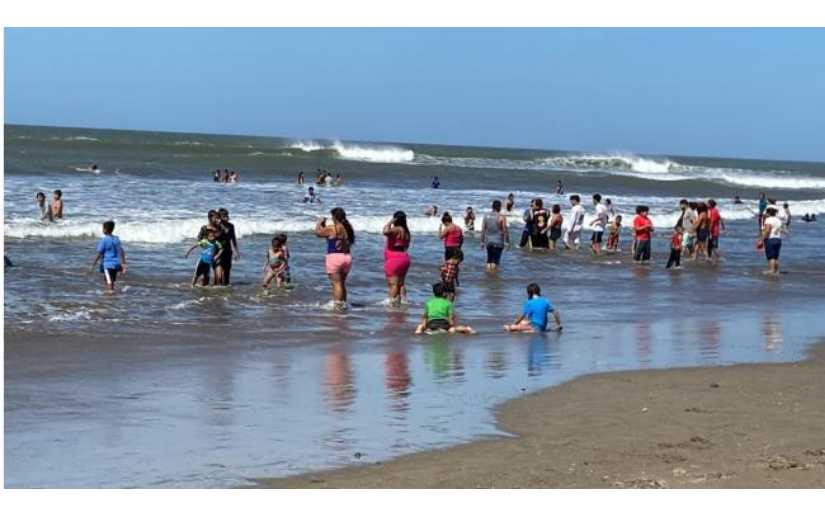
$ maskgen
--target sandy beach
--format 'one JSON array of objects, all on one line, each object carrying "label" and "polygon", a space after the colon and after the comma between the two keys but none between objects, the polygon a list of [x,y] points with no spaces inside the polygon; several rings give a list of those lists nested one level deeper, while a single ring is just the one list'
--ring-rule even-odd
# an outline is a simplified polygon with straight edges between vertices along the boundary
[{"label": "sandy beach", "polygon": [[285,478],[260,480],[261,487],[282,488],[765,488],[825,488],[825,402],[821,395],[825,387],[825,344],[814,347],[808,359],[800,363],[743,365],[642,371],[590,375],[502,404],[497,413],[501,429],[515,435],[401,457],[397,460]]}]

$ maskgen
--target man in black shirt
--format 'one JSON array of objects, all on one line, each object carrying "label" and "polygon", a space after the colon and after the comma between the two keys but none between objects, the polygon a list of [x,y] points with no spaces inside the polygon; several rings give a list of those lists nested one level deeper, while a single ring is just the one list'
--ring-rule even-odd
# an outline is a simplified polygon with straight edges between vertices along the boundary
[{"label": "man in black shirt", "polygon": [[222,284],[228,286],[230,283],[230,275],[233,257],[239,260],[240,256],[240,252],[238,247],[234,225],[229,222],[229,211],[221,207],[218,211],[219,218],[218,222],[221,233],[218,237],[218,239],[224,247],[225,251],[221,256],[220,260],[223,271]]}]

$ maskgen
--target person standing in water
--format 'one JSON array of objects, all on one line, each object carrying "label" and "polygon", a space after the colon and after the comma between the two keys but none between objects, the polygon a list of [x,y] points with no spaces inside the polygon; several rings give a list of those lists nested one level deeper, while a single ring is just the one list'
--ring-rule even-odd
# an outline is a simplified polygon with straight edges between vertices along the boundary
[{"label": "person standing in water", "polygon": [[218,211],[218,218],[217,222],[223,236],[221,243],[224,247],[224,252],[221,257],[221,265],[223,270],[222,283],[225,287],[230,284],[230,276],[233,258],[240,259],[240,252],[237,241],[235,227],[229,220],[229,211],[221,207]]},{"label": "person standing in water", "polygon": [[402,211],[398,211],[393,214],[393,218],[385,225],[382,232],[386,239],[384,254],[385,261],[384,266],[385,275],[387,280],[390,305],[397,306],[406,299],[405,279],[411,264],[411,260],[407,251],[411,241],[411,234],[408,228],[406,214]]},{"label": "person standing in water", "polygon": [[647,263],[651,257],[651,238],[654,230],[653,225],[648,216],[649,210],[647,206],[638,206],[636,209],[636,216],[633,221],[634,235],[636,243],[634,251],[634,261],[638,263]]},{"label": "person standing in water", "polygon": [[512,213],[512,212],[514,208],[514,202],[515,198],[513,193],[509,193],[505,204],[505,211],[508,213]]},{"label": "person standing in water", "polygon": [[216,169],[213,175],[213,181],[219,183],[220,183],[221,179],[221,174],[220,169]]},{"label": "person standing in water", "polygon": [[569,197],[571,208],[569,219],[569,226],[565,235],[564,240],[565,248],[570,250],[573,246],[578,250],[580,246],[580,236],[583,225],[586,212],[580,204],[581,200],[579,195],[574,194]]},{"label": "person standing in water", "polygon": [[593,202],[595,206],[595,216],[589,225],[592,229],[591,244],[591,249],[595,255],[600,255],[603,236],[608,220],[608,209],[605,205],[601,203],[601,195],[597,193],[593,195]]},{"label": "person standing in water", "polygon": [[461,250],[463,243],[463,233],[460,227],[453,223],[452,217],[449,212],[444,212],[441,219],[442,224],[439,229],[439,238],[443,241],[445,249],[445,261],[453,249],[463,258],[463,254]]},{"label": "person standing in water", "polygon": [[506,218],[500,213],[502,205],[500,200],[493,200],[491,212],[483,218],[481,232],[481,243],[482,247],[486,247],[487,253],[487,260],[486,271],[489,273],[495,273],[499,270],[501,257],[505,246],[509,249],[510,241]]},{"label": "person standing in water", "polygon": [[53,192],[53,201],[51,205],[52,217],[54,219],[63,219],[63,209],[64,207],[62,197],[62,192],[59,188]]},{"label": "person standing in water", "polygon": [[468,231],[474,231],[475,219],[475,213],[472,207],[468,206],[465,212],[464,218],[465,226]]},{"label": "person standing in water", "polygon": [[40,220],[43,221],[53,222],[52,207],[46,203],[46,195],[42,192],[38,192],[36,195],[36,204],[40,211]]},{"label": "person standing in water", "polygon": [[327,244],[325,263],[325,269],[332,287],[333,302],[336,309],[346,309],[347,300],[346,279],[351,270],[352,260],[350,249],[355,241],[355,233],[342,208],[336,207],[331,210],[331,221],[327,222],[327,218],[321,218],[317,223],[315,229],[316,236],[325,239]]},{"label": "person standing in water", "polygon": [[765,192],[760,192],[759,196],[758,205],[758,214],[757,219],[758,227],[761,234],[763,225],[763,220],[766,209],[768,207],[768,203]]},{"label": "person standing in water", "polygon": [[440,186],[439,176],[433,176],[433,181],[432,179],[431,187],[434,189],[438,189]]},{"label": "person standing in water", "polygon": [[555,192],[557,195],[563,195],[564,193],[564,186],[561,180],[558,180],[557,183],[556,187]]},{"label": "person standing in water", "polygon": [[719,245],[719,238],[722,231],[726,229],[724,221],[717,207],[717,205],[714,199],[710,199],[707,204],[709,208],[708,211],[709,237],[707,247],[707,256],[709,261],[714,261],[714,250],[716,250],[716,261],[719,257],[718,249]]},{"label": "person standing in water", "polygon": [[548,232],[549,228],[549,220],[550,216],[548,212],[543,206],[543,202],[541,198],[537,198],[533,200],[533,208],[531,212],[531,218],[533,224],[531,234],[531,245],[533,249],[547,249],[549,246]]},{"label": "person standing in water", "polygon": [[115,223],[114,221],[105,221],[102,226],[103,236],[97,245],[96,249],[97,253],[91,267],[92,271],[100,260],[100,272],[103,273],[107,291],[109,293],[113,293],[118,272],[126,273],[126,254],[118,237],[113,234]]},{"label": "person standing in water", "polygon": [[297,184],[302,185],[304,184],[305,180],[303,171],[300,171],[297,178]]},{"label": "person standing in water", "polygon": [[766,208],[761,235],[762,239],[760,243],[764,248],[765,253],[768,264],[768,268],[764,273],[771,275],[779,275],[779,257],[782,244],[782,239],[783,221],[779,219],[777,210],[772,207]]},{"label": "person standing in water", "polygon": [[523,248],[527,246],[530,241],[531,235],[534,230],[534,223],[532,215],[535,207],[535,202],[533,199],[528,207],[524,210],[522,218],[524,222],[523,228],[519,244],[519,248]]}]

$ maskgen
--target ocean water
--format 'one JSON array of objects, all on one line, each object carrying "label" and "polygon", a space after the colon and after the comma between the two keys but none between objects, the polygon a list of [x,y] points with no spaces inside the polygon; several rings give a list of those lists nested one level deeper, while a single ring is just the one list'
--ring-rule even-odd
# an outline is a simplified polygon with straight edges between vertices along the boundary
[{"label": "ocean water", "polygon": [[[17,486],[236,486],[253,477],[282,475],[351,463],[356,452],[371,461],[496,433],[490,409],[496,403],[585,373],[608,370],[799,359],[812,340],[825,334],[814,315],[822,313],[825,260],[822,255],[823,225],[800,222],[802,213],[825,213],[825,164],[818,163],[483,148],[298,139],[5,126],[4,251],[16,266],[5,271],[6,484]],[[517,197],[509,231],[518,240],[521,211],[533,196],[568,209],[567,194],[580,193],[589,212],[593,192],[611,198],[628,225],[636,203],[649,205],[658,231],[653,266],[634,267],[626,254],[595,258],[584,252],[535,253],[514,249],[504,255],[502,273],[494,279],[483,273],[484,254],[475,235],[467,233],[457,309],[461,319],[481,332],[477,337],[411,337],[443,256],[436,219],[422,214],[432,203],[456,215],[472,205],[480,216],[511,191]],[[679,272],[664,271],[669,233],[681,198],[717,200],[727,224],[720,265],[688,264]],[[234,263],[231,288],[189,289],[195,258],[182,257],[211,208],[227,207],[239,235],[242,258]],[[345,315],[328,310],[329,286],[323,271],[323,243],[310,234],[314,221],[335,206],[345,207],[358,236],[349,288],[352,307]],[[413,236],[408,307],[387,308],[380,230],[394,210],[407,211]],[[756,198],[761,191],[789,204],[795,217],[782,251],[783,273],[779,279],[763,277],[764,257],[754,249]],[[565,334],[536,338],[503,335],[499,328],[517,314],[529,281],[538,281],[564,316]],[[102,221],[113,218],[129,257],[129,272],[116,296],[103,296],[100,274],[87,274]],[[266,248],[273,232],[288,232],[294,290],[262,293],[258,287]],[[307,205],[295,177],[301,169],[310,181],[318,167],[345,175],[344,186],[320,189],[321,205]],[[58,188],[64,191],[65,220],[52,224],[39,222],[33,194]],[[215,184],[210,177],[215,168],[240,170],[239,184]],[[553,194],[557,179],[565,182],[566,196]],[[441,189],[429,188],[433,175],[440,176]],[[95,162],[101,173],[83,171]]]}]

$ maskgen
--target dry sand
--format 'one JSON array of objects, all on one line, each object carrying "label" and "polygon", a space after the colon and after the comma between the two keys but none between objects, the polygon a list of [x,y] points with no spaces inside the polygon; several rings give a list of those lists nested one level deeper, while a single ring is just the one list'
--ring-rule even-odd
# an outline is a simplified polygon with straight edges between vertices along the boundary
[{"label": "dry sand", "polygon": [[618,487],[825,488],[825,344],[815,347],[809,359],[801,363],[742,365],[726,367],[676,369],[590,375],[504,404],[498,409],[499,426],[517,437],[493,439],[405,456],[382,464],[372,464],[286,478],[260,480],[264,488],[595,488]]}]

